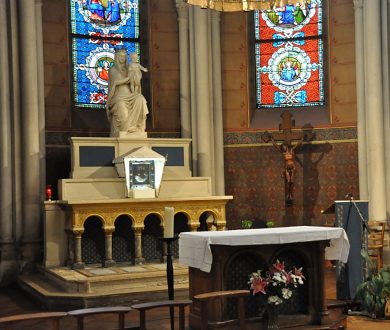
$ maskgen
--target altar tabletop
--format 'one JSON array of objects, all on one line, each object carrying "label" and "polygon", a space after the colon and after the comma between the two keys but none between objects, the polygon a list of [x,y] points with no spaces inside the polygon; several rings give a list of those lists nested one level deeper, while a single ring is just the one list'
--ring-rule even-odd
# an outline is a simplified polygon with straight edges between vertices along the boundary
[{"label": "altar tabletop", "polygon": [[349,251],[349,242],[346,234],[343,228],[334,228],[315,226],[293,226],[289,227],[285,227],[254,229],[250,229],[219,231],[193,232],[181,232],[179,242],[179,263],[199,269],[205,272],[210,272],[212,264],[212,254],[210,245],[246,246],[251,245],[286,244],[292,243],[329,240],[330,244],[325,250],[325,258],[329,260],[339,260],[345,263],[347,262]]}]

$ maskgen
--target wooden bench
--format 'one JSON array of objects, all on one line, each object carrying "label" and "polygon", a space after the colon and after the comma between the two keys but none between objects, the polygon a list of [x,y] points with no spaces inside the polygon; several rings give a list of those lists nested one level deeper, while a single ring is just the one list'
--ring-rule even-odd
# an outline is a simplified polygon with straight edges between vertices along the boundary
[{"label": "wooden bench", "polygon": [[[139,311],[140,315],[140,330],[146,330],[146,311],[151,309],[163,307],[169,307],[171,312],[175,306],[179,308],[179,330],[185,330],[185,315],[184,308],[192,304],[192,300],[167,300],[165,301],[159,301],[132,305],[131,308]],[[172,325],[172,318],[171,320],[171,329],[175,328],[173,323]]]},{"label": "wooden bench", "polygon": [[118,314],[118,330],[124,330],[124,315],[128,312],[132,310],[130,307],[120,306],[116,307],[106,307],[90,308],[74,310],[68,312],[68,315],[75,317],[77,320],[77,330],[84,330],[84,318],[88,316],[96,315],[101,314]]},{"label": "wooden bench", "polygon": [[[201,330],[205,330],[209,328],[220,328],[232,325],[239,325],[239,330],[244,330],[246,327],[245,313],[244,298],[250,294],[250,290],[227,290],[225,291],[218,291],[210,292],[199,294],[194,296],[194,302],[200,302],[201,324]],[[214,321],[212,322],[208,320],[208,302],[212,300],[214,301],[223,299],[228,298],[237,298],[237,305],[238,319]]]},{"label": "wooden bench", "polygon": [[65,312],[38,312],[40,313],[36,313],[22,314],[17,315],[2,317],[0,317],[0,325],[3,324],[9,324],[16,323],[24,321],[37,320],[46,320],[51,321],[52,326],[51,329],[55,330],[59,330],[59,323],[61,318],[67,315],[67,313]]}]

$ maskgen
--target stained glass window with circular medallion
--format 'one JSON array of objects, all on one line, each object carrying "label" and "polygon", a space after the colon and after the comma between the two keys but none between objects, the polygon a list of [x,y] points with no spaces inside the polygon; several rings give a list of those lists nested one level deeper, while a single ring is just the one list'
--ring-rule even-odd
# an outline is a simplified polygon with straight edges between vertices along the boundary
[{"label": "stained glass window with circular medallion", "polygon": [[256,72],[256,95],[257,109],[268,109],[284,107],[323,106],[325,102],[324,84],[323,45],[323,25],[322,0],[302,0],[292,4],[287,4],[280,7],[274,6],[269,10],[255,12],[255,50]]},{"label": "stained glass window with circular medallion", "polygon": [[124,47],[129,53],[134,52],[140,54],[139,25],[139,0],[70,0],[71,55],[73,70],[72,81],[73,99],[75,107],[82,108],[105,108],[108,88],[108,71],[113,64],[115,49]]}]

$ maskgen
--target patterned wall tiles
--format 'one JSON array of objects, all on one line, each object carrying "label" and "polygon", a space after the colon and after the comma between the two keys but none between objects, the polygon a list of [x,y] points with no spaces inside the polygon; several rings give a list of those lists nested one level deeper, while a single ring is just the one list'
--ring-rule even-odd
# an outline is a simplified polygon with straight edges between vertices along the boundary
[{"label": "patterned wall tiles", "polygon": [[[296,170],[294,178],[294,201],[293,206],[287,207],[285,203],[285,188],[283,175],[284,165],[283,155],[270,145],[257,145],[241,143],[247,139],[248,133],[243,136],[236,133],[227,139],[234,144],[240,141],[240,146],[225,145],[225,182],[227,195],[233,195],[234,199],[227,206],[227,216],[228,228],[240,228],[241,220],[248,219],[255,220],[255,226],[262,226],[266,220],[274,220],[276,225],[321,225],[332,221],[332,215],[324,215],[320,212],[336,199],[343,199],[348,192],[358,197],[358,168],[357,145],[356,141],[337,141],[303,145],[296,152]],[[334,135],[353,136],[350,130],[335,130]],[[327,132],[320,137],[325,137],[333,136]]]}]

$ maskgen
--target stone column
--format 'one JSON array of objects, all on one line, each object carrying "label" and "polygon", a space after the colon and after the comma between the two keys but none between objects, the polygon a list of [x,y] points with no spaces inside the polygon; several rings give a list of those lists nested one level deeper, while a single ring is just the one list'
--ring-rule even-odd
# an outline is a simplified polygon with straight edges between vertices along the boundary
[{"label": "stone column", "polygon": [[142,251],[142,232],[144,228],[142,227],[136,227],[138,228],[134,228],[135,246],[135,262],[136,264],[140,264],[144,263],[145,259],[143,258]]},{"label": "stone column", "polygon": [[39,111],[38,90],[44,86],[39,86],[37,81],[38,73],[37,44],[35,6],[35,2],[30,0],[19,0],[20,45],[21,83],[21,105],[22,127],[21,131],[22,137],[22,164],[23,168],[22,175],[23,226],[22,251],[22,257],[27,268],[30,268],[39,254],[41,239],[41,235],[40,231],[42,223],[41,219],[40,172],[40,162]]},{"label": "stone column", "polygon": [[10,97],[9,93],[12,89],[10,81],[8,45],[7,8],[7,0],[0,0],[0,66],[3,70],[0,70],[0,123],[1,127],[0,136],[0,187],[1,191],[0,196],[0,248],[2,252],[3,244],[12,243],[13,239],[12,234],[13,229],[12,226],[12,189],[12,155],[11,120],[10,116],[11,112]]},{"label": "stone column", "polygon": [[85,265],[82,260],[82,249],[81,245],[82,235],[84,232],[84,230],[80,229],[79,230],[75,229],[73,230],[74,240],[74,256],[73,269],[82,269],[86,266]]},{"label": "stone column", "polygon": [[0,138],[0,236],[0,279],[3,279],[2,284],[13,280],[18,269],[17,260],[15,249],[13,229],[14,220],[13,207],[13,169],[12,148],[13,144],[12,140],[11,117],[12,112],[10,91],[12,91],[12,78],[10,70],[9,60],[11,52],[9,48],[9,37],[10,33],[8,28],[9,20],[8,16],[9,14],[8,1],[4,0],[0,0],[0,66],[2,69],[0,72],[0,123],[1,127]]},{"label": "stone column", "polygon": [[209,78],[208,26],[208,10],[203,10],[198,7],[194,7],[194,24],[196,28],[194,32],[195,62],[195,88],[196,108],[192,110],[196,112],[196,125],[198,140],[198,175],[201,176],[212,177],[212,172],[213,164],[212,159],[211,118],[210,90],[211,86]]},{"label": "stone column", "polygon": [[191,138],[191,124],[190,101],[191,97],[190,88],[190,74],[189,51],[189,10],[188,5],[181,0],[176,0],[176,5],[178,14],[179,34],[179,54],[180,76],[180,104],[181,126],[181,138]]},{"label": "stone column", "polygon": [[41,201],[45,201],[46,175],[46,161],[45,154],[46,156],[45,147],[45,109],[44,98],[45,100],[44,91],[44,63],[43,52],[42,9],[42,0],[35,0],[36,2],[35,9],[36,19],[37,53],[37,82],[39,87],[38,92],[38,115],[39,137],[39,146],[40,180],[40,193]]},{"label": "stone column", "polygon": [[367,160],[366,133],[365,97],[364,88],[365,90],[364,67],[364,58],[362,50],[364,43],[363,14],[363,0],[354,0],[355,18],[355,57],[356,67],[357,111],[357,122],[358,144],[358,155],[359,177],[359,197],[364,200],[368,200],[368,183]]},{"label": "stone column", "polygon": [[23,234],[23,204],[24,206],[22,191],[23,191],[22,184],[23,180],[22,173],[22,150],[21,99],[20,68],[19,32],[18,27],[18,5],[16,1],[8,1],[9,3],[10,10],[8,19],[10,20],[9,31],[10,41],[9,50],[12,55],[12,88],[10,91],[10,98],[12,99],[13,103],[11,114],[13,130],[13,167],[14,171],[13,176],[13,191],[12,195],[14,207],[14,234],[16,242],[20,242]]},{"label": "stone column", "polygon": [[65,230],[67,237],[67,243],[68,241],[67,248],[67,252],[68,254],[66,264],[67,266],[72,267],[75,262],[75,257],[74,253],[75,249],[75,245],[73,232],[71,229],[67,229]]},{"label": "stone column", "polygon": [[111,267],[115,265],[115,262],[112,257],[112,234],[115,230],[115,227],[106,227],[104,228],[105,236],[105,259],[103,263],[103,266],[106,267]]},{"label": "stone column", "polygon": [[390,36],[390,0],[382,0],[382,37],[383,69],[383,75],[384,84],[383,82],[384,100],[384,125],[385,147],[385,157],[386,179],[386,196],[387,214],[388,220],[390,217],[390,44],[389,40]]},{"label": "stone column", "polygon": [[364,5],[364,37],[365,77],[366,85],[365,89],[366,95],[365,102],[367,138],[368,160],[369,208],[370,219],[385,221],[387,216],[386,212],[385,161],[384,156],[385,152],[384,147],[384,123],[383,108],[382,75],[381,32],[381,23],[380,25],[381,9],[380,2],[365,0]]},{"label": "stone column", "polygon": [[189,76],[190,74],[190,91],[194,91],[191,94],[190,107],[191,105],[191,122],[192,150],[192,172],[193,176],[198,176],[198,146],[197,123],[197,116],[195,110],[197,106],[197,101],[195,95],[196,83],[196,78],[195,71],[196,73],[195,60],[195,39],[196,27],[194,15],[195,6],[189,6],[189,32],[190,68]]},{"label": "stone column", "polygon": [[215,162],[214,166],[215,172],[215,195],[225,195],[224,168],[224,152],[223,129],[222,90],[221,59],[220,24],[220,12],[215,11],[211,11],[211,28],[212,64],[213,80],[212,78],[213,86],[213,112],[214,148],[214,158]]}]

